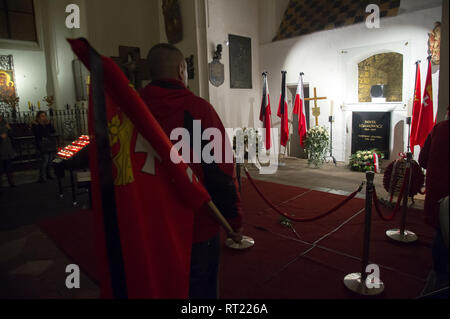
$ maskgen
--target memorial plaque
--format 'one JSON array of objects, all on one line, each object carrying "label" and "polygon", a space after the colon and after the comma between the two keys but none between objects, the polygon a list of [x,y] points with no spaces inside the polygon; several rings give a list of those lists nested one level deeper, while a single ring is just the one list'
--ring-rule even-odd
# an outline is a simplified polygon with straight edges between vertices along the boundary
[{"label": "memorial plaque", "polygon": [[389,159],[391,122],[391,112],[353,112],[352,133],[352,154],[354,154],[358,151],[377,149],[383,153],[385,159]]},{"label": "memorial plaque", "polygon": [[229,39],[230,65],[230,88],[248,89],[252,89],[252,59],[251,38],[238,36],[229,34]]}]

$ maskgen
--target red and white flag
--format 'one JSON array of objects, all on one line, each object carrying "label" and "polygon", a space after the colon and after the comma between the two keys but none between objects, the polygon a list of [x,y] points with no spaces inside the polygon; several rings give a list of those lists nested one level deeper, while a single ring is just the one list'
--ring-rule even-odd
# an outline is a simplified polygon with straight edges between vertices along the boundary
[{"label": "red and white flag", "polygon": [[278,111],[277,115],[281,118],[281,140],[280,142],[282,146],[286,147],[287,143],[289,139],[289,133],[288,110],[288,106],[286,94],[286,71],[282,71],[282,81],[281,92]]},{"label": "red and white flag", "polygon": [[271,146],[271,112],[270,103],[269,90],[267,80],[267,73],[263,73],[263,93],[260,114],[260,119],[263,123],[263,128],[265,128],[265,144],[266,150],[270,150]]},{"label": "red and white flag", "polygon": [[109,58],[99,56],[84,39],[69,40],[73,50],[91,72],[91,90],[89,108],[89,131],[91,136],[90,161],[92,181],[93,213],[96,226],[97,254],[101,276],[100,281],[101,298],[188,299],[191,249],[193,235],[194,213],[212,199],[190,169],[182,160],[177,165],[171,158],[179,155],[172,152],[172,144],[140,96],[131,86],[129,81],[117,65]]},{"label": "red and white flag", "polygon": [[428,69],[426,81],[425,86],[424,94],[417,123],[417,128],[415,137],[415,141],[416,145],[423,147],[426,140],[434,125],[433,116],[433,103],[432,80],[432,73],[431,58],[429,58],[428,65]]},{"label": "red and white flag", "polygon": [[415,145],[418,145],[416,138],[417,131],[419,118],[421,110],[421,82],[420,65],[418,61],[416,64],[416,75],[414,95],[413,110],[411,126],[410,140],[410,144],[411,152],[414,153],[414,149]]},{"label": "red and white flag", "polygon": [[381,171],[380,172],[379,162],[379,158],[377,154],[378,153],[373,153],[374,168],[375,172],[376,173],[380,173]]},{"label": "red and white flag", "polygon": [[302,148],[304,148],[305,136],[306,138],[307,130],[305,110],[304,92],[303,85],[303,73],[301,73],[300,76],[296,94],[294,107],[293,112],[293,113],[298,115],[299,123],[298,127],[298,131],[300,139],[300,144]]}]

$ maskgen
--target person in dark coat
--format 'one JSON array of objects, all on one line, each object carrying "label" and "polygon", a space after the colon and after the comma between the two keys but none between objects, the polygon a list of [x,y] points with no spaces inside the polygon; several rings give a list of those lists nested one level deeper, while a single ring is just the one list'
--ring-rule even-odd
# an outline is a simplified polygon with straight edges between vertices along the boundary
[{"label": "person in dark coat", "polygon": [[36,142],[36,146],[41,155],[40,176],[38,183],[44,183],[48,180],[53,178],[50,172],[51,166],[56,149],[56,145],[55,130],[53,126],[48,119],[46,112],[42,111],[38,111],[36,117],[36,122],[33,124],[32,129],[35,136]]},{"label": "person in dark coat", "polygon": [[449,253],[444,241],[439,220],[440,208],[440,201],[449,195],[449,121],[447,116],[447,120],[439,123],[435,126],[429,135],[419,155],[419,163],[422,168],[426,169],[426,192],[424,209],[425,221],[436,229],[436,236],[432,247],[433,269],[429,277],[427,288],[428,292],[438,289],[441,286],[448,286],[448,279],[449,265],[448,261]]},{"label": "person in dark coat", "polygon": [[4,119],[2,115],[0,115],[0,188],[1,186],[1,182],[3,174],[6,174],[10,187],[14,187],[15,185],[13,177],[13,168],[12,161],[15,155],[11,140],[11,127],[8,122]]}]

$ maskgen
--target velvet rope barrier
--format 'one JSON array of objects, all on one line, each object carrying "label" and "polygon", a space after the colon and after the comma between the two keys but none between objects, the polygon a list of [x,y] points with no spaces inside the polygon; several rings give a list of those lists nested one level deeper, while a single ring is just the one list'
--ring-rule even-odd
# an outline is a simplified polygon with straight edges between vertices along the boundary
[{"label": "velvet rope barrier", "polygon": [[402,185],[399,194],[395,208],[391,215],[387,217],[384,216],[379,205],[379,201],[377,195],[375,185],[373,188],[373,198],[375,209],[380,218],[384,221],[392,221],[395,217],[395,216],[399,210],[400,212],[401,204],[401,200],[403,197],[408,179],[409,178],[410,170],[408,167],[405,171],[405,173]]},{"label": "velvet rope barrier", "polygon": [[363,188],[364,181],[356,191],[351,194],[340,203],[336,206],[330,210],[324,213],[314,217],[310,218],[295,218],[286,213],[281,211],[271,202],[265,197],[256,185],[254,181],[250,175],[246,167],[244,165],[244,171],[251,184],[259,195],[274,211],[292,221],[297,222],[309,222],[317,220],[325,217],[331,214],[336,211],[343,206],[348,202],[354,198]]}]

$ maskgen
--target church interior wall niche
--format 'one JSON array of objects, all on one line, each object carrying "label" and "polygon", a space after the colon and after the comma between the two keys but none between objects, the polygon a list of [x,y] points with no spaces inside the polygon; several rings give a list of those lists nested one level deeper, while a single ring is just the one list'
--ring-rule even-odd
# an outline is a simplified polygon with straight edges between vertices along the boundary
[{"label": "church interior wall niche", "polygon": [[358,98],[359,102],[372,102],[371,90],[373,86],[380,85],[384,85],[384,98],[386,98],[386,102],[402,102],[403,78],[403,55],[395,52],[391,52],[389,53],[383,53],[374,55],[362,61],[358,65]]},{"label": "church interior wall niche", "polygon": [[252,57],[251,38],[234,35],[229,34],[229,39],[230,68],[230,88],[247,89],[252,89]]}]

